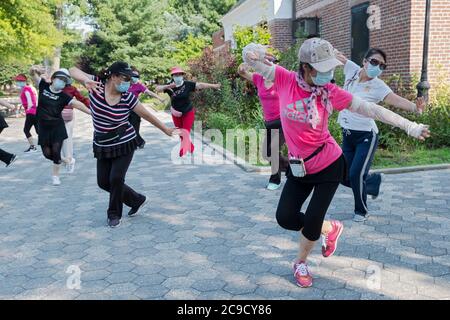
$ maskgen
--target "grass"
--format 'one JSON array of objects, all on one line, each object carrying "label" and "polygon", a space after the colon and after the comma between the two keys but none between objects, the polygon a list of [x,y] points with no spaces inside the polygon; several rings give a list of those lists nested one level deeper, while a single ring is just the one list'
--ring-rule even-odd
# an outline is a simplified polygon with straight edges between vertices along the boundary
[{"label": "grass", "polygon": [[[371,169],[394,168],[424,165],[445,164],[450,164],[450,147],[444,147],[439,149],[429,149],[421,148],[405,151],[391,151],[382,149],[378,149],[376,152],[374,161]],[[259,163],[255,166],[265,166],[268,164]],[[228,147],[225,142],[225,136],[224,141],[225,147]],[[236,150],[228,150],[232,151],[236,154]]]},{"label": "grass", "polygon": [[411,166],[424,165],[441,164],[450,163],[450,147],[444,147],[444,148],[428,150],[430,149],[421,148],[409,151],[394,151],[396,152],[381,149],[377,150],[372,168],[375,169],[404,167]]}]

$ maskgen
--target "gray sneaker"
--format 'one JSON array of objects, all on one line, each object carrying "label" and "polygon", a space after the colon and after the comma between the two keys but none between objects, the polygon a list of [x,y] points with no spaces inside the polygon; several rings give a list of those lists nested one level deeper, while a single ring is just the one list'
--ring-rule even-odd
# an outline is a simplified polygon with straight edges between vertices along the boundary
[{"label": "gray sneaker", "polygon": [[353,221],[356,222],[365,222],[367,220],[368,216],[368,214],[364,216],[363,215],[355,214],[354,213]]}]

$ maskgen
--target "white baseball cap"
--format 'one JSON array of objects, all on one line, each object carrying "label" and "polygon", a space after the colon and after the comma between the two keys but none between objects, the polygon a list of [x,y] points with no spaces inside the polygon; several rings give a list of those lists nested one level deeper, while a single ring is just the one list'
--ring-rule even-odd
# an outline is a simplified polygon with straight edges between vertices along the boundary
[{"label": "white baseball cap", "polygon": [[319,38],[312,38],[304,41],[304,42],[300,48],[298,55],[300,62],[308,63],[315,69],[320,72],[327,72],[339,66],[344,65],[335,57],[335,50],[333,46],[327,41]]}]

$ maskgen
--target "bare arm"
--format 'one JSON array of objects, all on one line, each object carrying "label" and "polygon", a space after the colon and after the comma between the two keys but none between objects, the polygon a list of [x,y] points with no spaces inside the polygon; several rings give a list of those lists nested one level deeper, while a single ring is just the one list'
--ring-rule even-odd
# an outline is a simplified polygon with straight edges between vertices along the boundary
[{"label": "bare arm", "polygon": [[175,134],[179,134],[179,132],[173,128],[169,128],[162,123],[159,119],[152,114],[139,102],[137,106],[132,110],[142,118],[146,120],[159,129],[167,135],[169,136],[173,136]]},{"label": "bare arm", "polygon": [[15,106],[6,101],[5,101],[1,99],[0,100],[0,105],[4,106],[5,107],[10,109],[14,109],[15,107]]},{"label": "bare arm", "polygon": [[357,97],[353,96],[353,100],[349,106],[349,110],[365,116],[399,128],[405,131],[407,134],[420,140],[424,140],[430,136],[430,132],[427,125],[419,124],[410,121],[391,111],[376,104],[365,101]]},{"label": "bare arm", "polygon": [[85,88],[89,90],[89,92],[95,91],[98,95],[99,93],[99,87],[102,83],[93,80],[93,76],[86,73],[79,69],[75,67],[73,67],[69,69],[70,74],[73,79],[84,85]]},{"label": "bare arm", "polygon": [[248,71],[248,65],[247,65],[244,63],[240,65],[238,69],[238,73],[241,77],[250,82],[253,82],[253,77],[254,73]]},{"label": "bare arm", "polygon": [[219,89],[221,88],[221,84],[215,84],[203,83],[199,82],[197,83],[196,84],[196,90],[211,89]]},{"label": "bare arm", "polygon": [[71,103],[71,104],[74,108],[79,110],[89,115],[91,115],[91,112],[89,108],[88,108],[82,103],[75,99],[73,99]]},{"label": "bare arm", "polygon": [[48,82],[49,82],[48,76],[45,74],[45,70],[44,69],[37,66],[33,66],[30,70],[30,75],[36,87],[39,87],[39,84],[42,79],[43,79]]},{"label": "bare arm", "polygon": [[348,60],[346,56],[341,52],[336,49],[335,48],[335,53],[336,57],[339,61],[345,65],[346,64]]},{"label": "bare arm", "polygon": [[175,88],[177,86],[173,83],[166,85],[160,85],[156,86],[155,90],[158,92],[164,92],[166,90]]},{"label": "bare arm", "polygon": [[153,92],[148,89],[143,93],[147,94],[147,95],[157,99],[161,102],[164,102],[165,100],[161,98],[158,94]]},{"label": "bare arm", "polygon": [[422,97],[417,99],[417,100],[415,104],[404,98],[394,93],[389,93],[384,100],[384,102],[390,105],[401,109],[407,111],[417,113],[422,113],[426,106],[426,103],[424,98]]}]

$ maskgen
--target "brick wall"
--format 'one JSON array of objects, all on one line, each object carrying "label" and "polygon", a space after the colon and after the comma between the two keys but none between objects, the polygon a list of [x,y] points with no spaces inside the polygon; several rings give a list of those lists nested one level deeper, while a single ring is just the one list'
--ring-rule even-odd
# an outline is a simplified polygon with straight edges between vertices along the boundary
[{"label": "brick wall", "polygon": [[410,61],[409,57],[410,53],[411,35],[410,25],[411,7],[411,0],[371,0],[370,4],[380,7],[381,21],[380,29],[375,29],[370,31],[370,46],[379,48],[386,52],[387,56],[388,69],[382,74],[385,80],[394,74],[399,74],[406,85],[410,80]]},{"label": "brick wall", "polygon": [[[428,77],[432,88],[439,82],[442,75],[446,78],[443,81],[450,83],[450,0],[433,0],[431,3],[431,15],[429,39]],[[412,0],[411,38],[411,51],[410,55],[411,67],[411,72],[416,74],[420,77],[422,64],[423,44],[425,13],[425,0]]]},{"label": "brick wall", "polygon": [[271,41],[271,45],[278,49],[282,51],[288,48],[293,44],[293,40],[292,21],[291,19],[276,19],[269,22],[268,26],[270,32],[272,36]]},{"label": "brick wall", "polygon": [[[368,1],[372,5],[377,5],[380,9],[381,27],[370,31],[370,46],[382,48],[388,54],[388,68],[383,76],[386,80],[393,74],[400,74],[405,84],[410,81],[413,74],[419,76],[421,71],[423,47],[423,37],[425,13],[425,0],[309,0],[296,0],[296,7],[297,15],[303,12],[302,17],[321,17],[322,36],[347,55],[351,56],[351,7]],[[436,84],[440,75],[444,75],[450,82],[450,0],[433,0],[431,16],[428,72],[431,85]],[[314,10],[314,7],[321,4],[327,4],[318,9]]]}]

